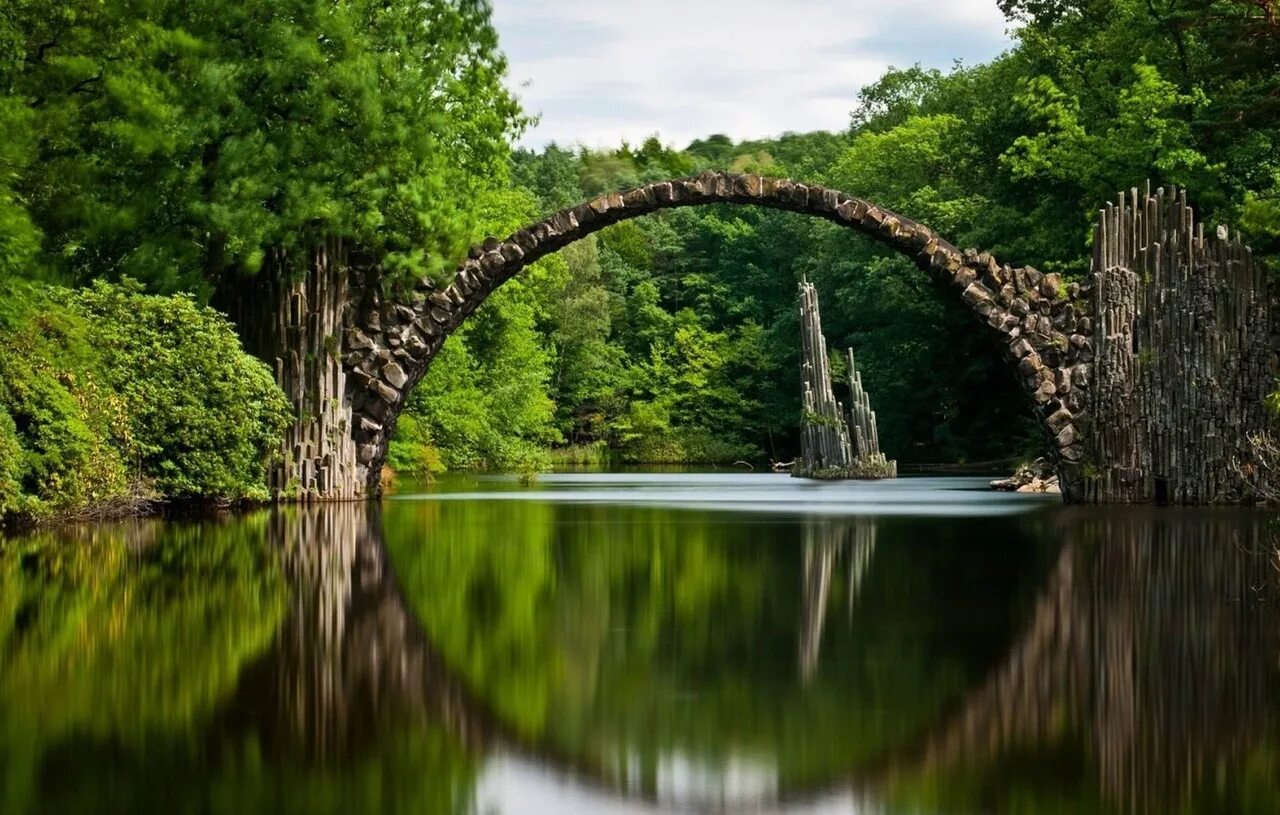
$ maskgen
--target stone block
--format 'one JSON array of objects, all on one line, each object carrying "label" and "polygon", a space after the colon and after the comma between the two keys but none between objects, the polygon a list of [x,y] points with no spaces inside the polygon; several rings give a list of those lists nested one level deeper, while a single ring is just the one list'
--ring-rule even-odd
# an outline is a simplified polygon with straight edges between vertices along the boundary
[{"label": "stone block", "polygon": [[1021,357],[1018,367],[1018,373],[1025,378],[1030,378],[1036,375],[1039,371],[1043,369],[1043,365],[1038,354],[1033,351]]},{"label": "stone block", "polygon": [[653,208],[654,202],[653,191],[648,187],[639,187],[623,194],[623,202],[626,209],[641,212],[649,211]]},{"label": "stone block", "polygon": [[1050,273],[1042,277],[1039,283],[1039,289],[1041,294],[1045,297],[1051,299],[1057,299],[1059,292],[1059,287],[1061,283],[1061,279],[1059,275],[1055,273]]},{"label": "stone block", "polygon": [[737,177],[739,178],[735,179],[735,194],[748,198],[757,198],[761,196],[762,192],[762,180],[760,176],[752,174]]},{"label": "stone block", "polygon": [[1077,432],[1074,424],[1068,424],[1057,433],[1055,441],[1059,449],[1065,448],[1074,444],[1077,439]]},{"label": "stone block", "polygon": [[403,388],[408,379],[408,375],[398,363],[393,362],[384,366],[382,370],[382,378],[393,387],[397,389]]},{"label": "stone block", "polygon": [[525,229],[517,232],[513,235],[513,242],[526,252],[534,250],[538,245],[538,240],[534,233],[530,230]]},{"label": "stone block", "polygon": [[354,350],[366,350],[374,348],[374,341],[358,328],[350,328],[347,333],[346,342],[347,348]]},{"label": "stone block", "polygon": [[1066,426],[1071,423],[1074,417],[1070,412],[1064,409],[1059,409],[1046,419],[1046,424],[1055,435],[1061,431]]}]

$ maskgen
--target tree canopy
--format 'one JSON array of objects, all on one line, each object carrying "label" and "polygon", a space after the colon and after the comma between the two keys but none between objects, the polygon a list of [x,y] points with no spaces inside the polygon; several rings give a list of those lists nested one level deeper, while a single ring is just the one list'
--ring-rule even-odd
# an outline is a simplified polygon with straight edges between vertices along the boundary
[{"label": "tree canopy", "polygon": [[20,272],[34,264],[73,281],[130,276],[161,290],[207,290],[227,273],[254,273],[269,249],[304,250],[326,236],[344,237],[384,256],[388,270],[422,274],[446,265],[459,253],[475,217],[470,205],[477,192],[504,174],[509,138],[522,121],[517,104],[502,85],[505,67],[485,2],[454,0],[331,3],[323,0],[250,0],[243,2],[152,0],[15,0],[0,17],[0,122],[12,136],[0,150],[0,268]]}]

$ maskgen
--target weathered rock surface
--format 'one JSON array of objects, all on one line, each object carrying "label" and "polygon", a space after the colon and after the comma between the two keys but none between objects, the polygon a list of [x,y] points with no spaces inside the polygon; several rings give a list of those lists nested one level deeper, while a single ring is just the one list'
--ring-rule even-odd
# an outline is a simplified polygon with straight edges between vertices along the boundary
[{"label": "weathered rock surface", "polygon": [[991,481],[990,486],[993,490],[1025,493],[1061,493],[1059,479],[1052,462],[1042,457],[1019,467],[1010,478]]},{"label": "weathered rock surface", "polygon": [[829,480],[858,479],[867,480],[897,478],[896,462],[888,460],[880,450],[876,416],[861,382],[852,351],[847,352],[847,376],[850,398],[849,411],[835,399],[826,342],[822,330],[818,296],[814,285],[806,280],[801,282],[799,291],[802,352],[802,405],[801,454],[791,470],[793,477]]},{"label": "weathered rock surface", "polygon": [[1093,362],[1085,373],[1092,376],[1091,424],[1078,428],[1090,467],[1083,499],[1095,503],[1216,504],[1237,503],[1255,494],[1261,473],[1238,465],[1252,457],[1250,438],[1266,432],[1271,424],[1263,401],[1276,382],[1272,293],[1263,266],[1254,263],[1250,249],[1221,226],[1209,237],[1188,204],[1185,190],[1151,190],[1149,183],[1141,194],[1136,188],[1103,211],[1095,235],[1092,273],[1095,289],[1096,333],[1078,349]]}]

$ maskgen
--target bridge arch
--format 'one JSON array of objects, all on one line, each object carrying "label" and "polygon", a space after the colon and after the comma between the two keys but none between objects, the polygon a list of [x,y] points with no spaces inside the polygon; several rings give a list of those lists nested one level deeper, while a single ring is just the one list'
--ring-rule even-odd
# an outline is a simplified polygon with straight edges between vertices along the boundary
[{"label": "bridge arch", "polygon": [[665,209],[723,203],[760,206],[815,216],[848,228],[905,255],[954,294],[978,318],[975,327],[999,338],[1007,363],[1029,398],[1057,456],[1066,499],[1078,500],[1085,449],[1081,417],[1086,408],[1093,351],[1088,297],[1078,284],[1065,285],[1058,275],[1001,264],[987,252],[960,250],[926,226],[860,198],[822,186],[763,176],[707,172],[698,176],[652,183],[629,190],[605,194],[560,212],[500,240],[492,237],[472,249],[449,284],[442,288],[425,280],[391,304],[372,300],[359,307],[345,338],[345,363],[349,373],[353,415],[351,429],[359,473],[374,494],[396,421],[412,388],[422,379],[444,340],[498,288],[526,266],[612,224]]}]

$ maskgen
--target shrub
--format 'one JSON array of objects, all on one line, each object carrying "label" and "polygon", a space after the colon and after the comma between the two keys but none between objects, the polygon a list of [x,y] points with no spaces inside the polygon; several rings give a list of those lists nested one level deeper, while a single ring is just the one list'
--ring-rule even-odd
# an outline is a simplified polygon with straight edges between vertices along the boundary
[{"label": "shrub", "polygon": [[134,286],[111,286],[100,283],[73,294],[74,309],[90,321],[92,339],[102,359],[104,379],[126,402],[132,449],[142,471],[160,492],[169,497],[211,499],[267,498],[265,483],[267,465],[278,448],[280,435],[288,420],[288,404],[265,365],[244,353],[229,320],[185,295],[166,297],[141,295]]},{"label": "shrub", "polygon": [[440,453],[435,445],[426,422],[411,414],[405,413],[399,417],[394,437],[389,445],[387,465],[397,474],[422,479],[427,479],[445,469]]},{"label": "shrub", "polygon": [[278,446],[288,407],[265,366],[243,353],[228,321],[185,296],[163,297],[141,295],[135,285],[98,285],[86,290],[47,288],[9,281],[0,284],[0,342],[6,350],[0,357],[0,520],[20,515],[35,518],[101,510],[129,511],[137,497],[221,499],[266,498],[265,469]]},{"label": "shrub", "polygon": [[18,439],[15,424],[7,411],[0,405],[0,518],[19,511],[21,495],[19,481],[21,473],[21,458],[22,452]]},{"label": "shrub", "polygon": [[43,289],[9,284],[2,293],[7,304],[0,318],[0,331],[6,351],[0,358],[0,405],[8,416],[20,449],[17,466],[10,467],[22,497],[6,502],[5,515],[17,511],[37,516],[76,508],[125,494],[129,483],[121,449],[128,444],[122,402],[102,386],[86,323]]}]

